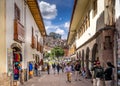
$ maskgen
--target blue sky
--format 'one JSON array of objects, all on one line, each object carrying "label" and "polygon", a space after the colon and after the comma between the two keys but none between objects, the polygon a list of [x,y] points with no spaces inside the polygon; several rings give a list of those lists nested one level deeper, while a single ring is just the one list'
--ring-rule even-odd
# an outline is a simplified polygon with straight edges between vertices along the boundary
[{"label": "blue sky", "polygon": [[62,35],[62,39],[67,39],[69,28],[69,26],[71,18],[73,8],[74,2],[74,0],[38,0],[38,1],[42,15],[44,22],[47,34],[51,33],[49,32],[54,32],[58,33]]}]

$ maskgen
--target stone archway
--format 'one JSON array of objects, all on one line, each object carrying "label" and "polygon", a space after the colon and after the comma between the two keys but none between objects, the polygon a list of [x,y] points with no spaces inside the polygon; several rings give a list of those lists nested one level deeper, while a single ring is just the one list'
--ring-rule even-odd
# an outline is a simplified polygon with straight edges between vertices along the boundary
[{"label": "stone archway", "polygon": [[84,50],[82,50],[82,58],[81,62],[82,66],[82,69],[84,69]]},{"label": "stone archway", "polygon": [[[12,64],[13,68],[13,71],[20,71],[21,68],[22,70],[22,63],[23,59],[22,54],[22,49],[20,45],[16,43],[13,43],[11,46],[11,47],[13,51],[13,66]],[[20,72],[15,72],[17,73],[13,73],[13,80],[17,80],[21,81],[21,78],[19,78],[24,76],[20,75]],[[21,83],[21,82],[20,81],[20,83]]]},{"label": "stone archway", "polygon": [[86,76],[87,78],[91,78],[91,76],[89,66],[89,55],[90,51],[89,47],[87,47],[86,52],[86,61],[85,59],[86,63]]},{"label": "stone archway", "polygon": [[89,69],[89,54],[90,50],[89,47],[87,47],[86,52],[86,69]]},{"label": "stone archway", "polygon": [[14,51],[15,50],[21,52],[22,50],[21,46],[19,44],[15,43],[14,42],[11,46],[11,47],[13,50]]},{"label": "stone archway", "polygon": [[79,59],[79,52],[77,52],[77,59]]},{"label": "stone archway", "polygon": [[79,51],[79,58],[81,61],[81,51]]},{"label": "stone archway", "polygon": [[100,59],[96,57],[98,57],[98,45],[95,43],[92,50],[92,64],[93,66],[93,62],[98,59]]}]

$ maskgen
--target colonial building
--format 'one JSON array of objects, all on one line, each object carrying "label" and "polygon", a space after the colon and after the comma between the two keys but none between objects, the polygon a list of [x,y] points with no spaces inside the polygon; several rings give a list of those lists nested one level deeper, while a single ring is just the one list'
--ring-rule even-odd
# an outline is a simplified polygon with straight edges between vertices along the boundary
[{"label": "colonial building", "polygon": [[[2,75],[6,74],[6,77],[12,75],[13,79],[10,80],[15,81],[13,80],[19,81],[20,79],[18,75],[17,77],[17,73],[19,75],[20,70],[22,69],[24,74],[23,73],[24,80],[27,80],[29,77],[29,63],[31,62],[32,64],[40,62],[43,57],[43,37],[46,36],[46,33],[43,21],[41,15],[37,0],[0,0],[0,16],[1,28],[0,35],[1,33],[0,40],[0,62],[0,85],[8,86],[9,86],[8,84],[6,85],[6,80],[2,79]],[[6,78],[8,82],[9,79]]]},{"label": "colonial building", "polygon": [[[101,64],[105,69],[106,65],[106,62],[109,61],[113,63],[114,64],[116,64],[116,61],[114,53],[115,44],[114,40],[115,26],[116,20],[115,18],[118,13],[114,14],[119,10],[118,4],[119,0],[82,0],[75,0],[75,2],[72,16],[70,26],[68,38],[68,44],[69,44],[71,48],[72,46],[75,41],[76,48],[75,52],[77,56],[81,61],[82,68],[85,68],[87,72],[88,71],[89,71],[92,66],[94,61],[99,60]],[[119,20],[119,17],[116,18]],[[114,2],[117,1],[116,3]],[[120,7],[120,4],[119,5]],[[74,42],[73,41],[74,39]]]},{"label": "colonial building", "polygon": [[116,69],[117,67],[116,72],[116,76],[118,80],[117,79],[118,83],[117,82],[118,86],[120,85],[120,0],[116,0],[115,3],[115,17],[116,23],[115,28],[116,28],[114,36],[114,41],[115,39],[114,44],[114,54],[115,60],[114,61],[116,64]]}]

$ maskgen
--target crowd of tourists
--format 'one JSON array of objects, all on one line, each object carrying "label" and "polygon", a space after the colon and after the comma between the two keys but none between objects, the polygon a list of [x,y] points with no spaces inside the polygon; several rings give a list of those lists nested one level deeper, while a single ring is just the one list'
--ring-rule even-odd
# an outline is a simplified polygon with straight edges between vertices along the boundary
[{"label": "crowd of tourists", "polygon": [[[66,74],[67,83],[68,82],[69,82],[73,81],[72,75],[76,78],[74,78],[75,80],[74,81],[81,81],[83,79],[88,79],[88,77],[90,78],[93,85],[94,86],[114,86],[113,83],[113,73],[114,67],[111,62],[106,62],[107,67],[106,68],[102,67],[100,62],[99,60],[95,61],[92,64],[94,65],[89,69],[81,67],[81,63],[80,60],[75,60],[77,61],[66,62],[58,63],[60,62],[56,63],[52,63],[51,66],[48,62],[46,65],[47,74],[49,75],[51,73],[55,74],[59,74],[60,72],[60,71]],[[37,77],[39,73],[38,69],[39,70],[38,64],[35,64],[34,66],[35,74]],[[33,68],[31,64],[29,66],[30,74],[34,74],[30,71],[33,70]]]},{"label": "crowd of tourists", "polygon": [[[83,79],[87,79],[88,77],[89,76],[93,85],[94,86],[103,86],[104,83],[104,86],[113,86],[113,81],[112,83],[113,79],[113,71],[114,67],[111,62],[106,62],[107,67],[106,68],[102,67],[100,61],[97,61],[99,60],[93,62],[93,65],[91,69],[82,68],[81,65],[80,61],[78,60],[73,62],[71,61],[72,62],[62,63],[56,63],[58,64],[54,63],[52,65],[53,73],[55,74],[59,74],[60,70],[65,73],[66,73],[67,81],[67,82],[71,82],[72,78],[72,75],[74,75],[75,79],[75,81],[81,81]],[[49,75],[50,73],[50,66],[51,65],[47,64],[47,69]]]}]

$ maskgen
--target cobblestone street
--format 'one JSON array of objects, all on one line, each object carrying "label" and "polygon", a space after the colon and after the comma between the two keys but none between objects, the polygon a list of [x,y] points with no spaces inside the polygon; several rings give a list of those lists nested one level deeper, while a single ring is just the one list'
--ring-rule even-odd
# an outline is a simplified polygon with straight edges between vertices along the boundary
[{"label": "cobblestone street", "polygon": [[66,81],[66,77],[65,73],[60,73],[59,75],[57,74],[54,75],[54,74],[47,75],[45,72],[44,75],[43,73],[41,77],[33,77],[35,78],[28,80],[30,81],[25,82],[24,85],[19,85],[22,86],[80,86],[78,85],[83,86],[89,86],[87,85],[92,86],[92,82],[91,84],[90,79],[83,79],[81,76],[81,81],[75,81],[74,77],[74,73],[72,77],[72,82],[71,83],[67,82]]}]

